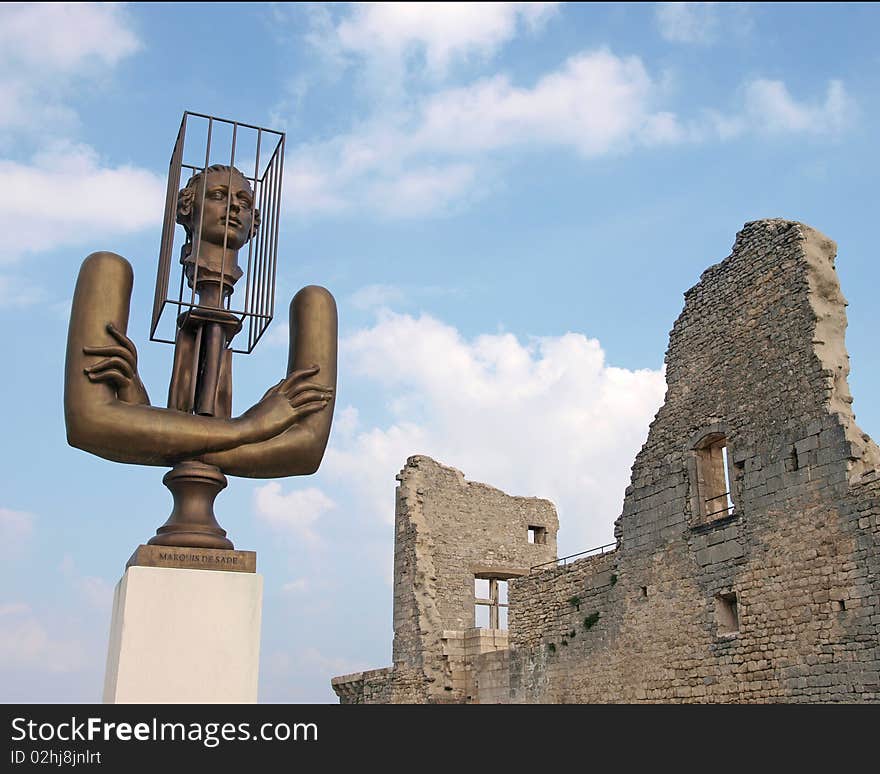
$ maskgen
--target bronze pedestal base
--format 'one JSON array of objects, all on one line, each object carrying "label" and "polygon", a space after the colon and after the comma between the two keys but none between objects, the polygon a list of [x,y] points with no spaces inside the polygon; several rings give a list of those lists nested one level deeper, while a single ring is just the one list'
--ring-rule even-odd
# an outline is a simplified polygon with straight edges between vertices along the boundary
[{"label": "bronze pedestal base", "polygon": [[149,545],[222,549],[234,549],[233,543],[226,538],[226,531],[219,526],[213,512],[213,504],[216,497],[227,485],[227,480],[220,468],[195,461],[178,462],[163,478],[163,482],[171,492],[174,500],[173,510],[167,521],[148,542]]}]

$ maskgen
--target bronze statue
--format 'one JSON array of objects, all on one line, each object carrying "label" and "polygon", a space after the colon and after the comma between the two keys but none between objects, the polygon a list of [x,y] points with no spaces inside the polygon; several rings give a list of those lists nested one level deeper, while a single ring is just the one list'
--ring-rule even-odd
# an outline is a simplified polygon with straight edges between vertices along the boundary
[{"label": "bronze statue", "polygon": [[185,277],[199,298],[198,306],[179,317],[168,409],[152,406],[138,373],[136,347],[126,334],[133,281],[132,266],[122,257],[110,252],[92,253],[81,266],[73,299],[67,347],[64,400],[68,442],[73,446],[117,462],[174,467],[163,479],[175,498],[174,513],[149,543],[174,546],[234,548],[213,517],[213,500],[227,482],[222,472],[256,479],[315,473],[322,459],[331,427],[336,379],[337,317],[334,299],[326,289],[314,285],[301,289],[290,303],[290,336],[287,375],[238,418],[231,418],[231,350],[227,347],[242,323],[223,306],[242,274],[237,252],[254,236],[261,222],[249,181],[236,167],[212,165],[193,176],[177,196],[176,218],[188,235],[181,257]]}]

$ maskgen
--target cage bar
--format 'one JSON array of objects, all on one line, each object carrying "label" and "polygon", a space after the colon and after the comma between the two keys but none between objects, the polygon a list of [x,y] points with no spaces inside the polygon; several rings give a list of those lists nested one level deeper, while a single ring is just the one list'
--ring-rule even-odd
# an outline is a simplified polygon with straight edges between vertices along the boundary
[{"label": "cage bar", "polygon": [[[245,354],[251,352],[266,330],[274,315],[276,273],[285,133],[237,121],[185,111],[170,157],[168,182],[150,331],[151,341],[174,344],[180,319],[199,311],[224,311],[236,317],[243,330],[226,346],[234,352]],[[196,290],[200,261],[202,223],[193,224],[192,254],[190,258],[193,276],[192,287],[187,279],[183,250],[186,240],[183,227],[178,228],[176,222],[180,192],[195,173],[205,175],[208,167],[221,164],[237,168],[253,188],[255,208],[260,212],[262,221],[256,234],[247,243],[247,262],[241,249],[238,263],[243,272],[232,293],[221,298],[217,306],[206,306],[197,299]],[[203,216],[206,185],[201,185],[200,220]],[[230,269],[225,253],[220,265],[221,276]],[[227,199],[227,218],[231,203]]]}]

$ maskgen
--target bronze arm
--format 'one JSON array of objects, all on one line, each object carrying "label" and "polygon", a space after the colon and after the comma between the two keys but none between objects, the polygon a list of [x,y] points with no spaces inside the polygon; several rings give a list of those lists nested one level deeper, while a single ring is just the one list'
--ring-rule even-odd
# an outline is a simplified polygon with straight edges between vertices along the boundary
[{"label": "bronze arm", "polygon": [[166,466],[210,452],[220,451],[269,439],[284,431],[299,419],[327,405],[317,390],[290,387],[295,380],[285,380],[268,392],[264,398],[240,417],[231,419],[200,416],[120,400],[112,384],[91,380],[84,371],[98,362],[102,356],[84,353],[84,348],[111,347],[120,344],[107,330],[108,323],[124,334],[127,329],[133,274],[130,264],[122,257],[110,252],[98,252],[87,257],[80,270],[72,303],[66,355],[64,401],[68,443],[112,461]]},{"label": "bronze arm", "polygon": [[[202,456],[202,461],[219,467],[227,474],[253,478],[270,478],[312,474],[319,468],[329,436],[335,401],[335,396],[326,408],[302,419],[279,435],[268,440]],[[334,397],[337,378],[337,311],[333,296],[324,287],[308,286],[298,292],[291,302],[289,317],[290,328],[288,374],[315,364],[320,368],[314,379],[332,388]]]}]

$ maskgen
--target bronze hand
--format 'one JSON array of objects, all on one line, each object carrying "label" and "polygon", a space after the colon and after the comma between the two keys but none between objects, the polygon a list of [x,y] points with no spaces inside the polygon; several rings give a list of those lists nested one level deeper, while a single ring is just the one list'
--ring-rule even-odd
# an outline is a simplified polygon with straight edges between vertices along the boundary
[{"label": "bronze hand", "polygon": [[145,405],[150,405],[149,397],[137,371],[137,351],[133,342],[124,334],[117,330],[112,323],[107,323],[106,329],[120,344],[101,347],[84,346],[83,351],[85,355],[108,356],[104,360],[83,369],[91,382],[108,382],[116,388],[118,399],[126,403]]}]

